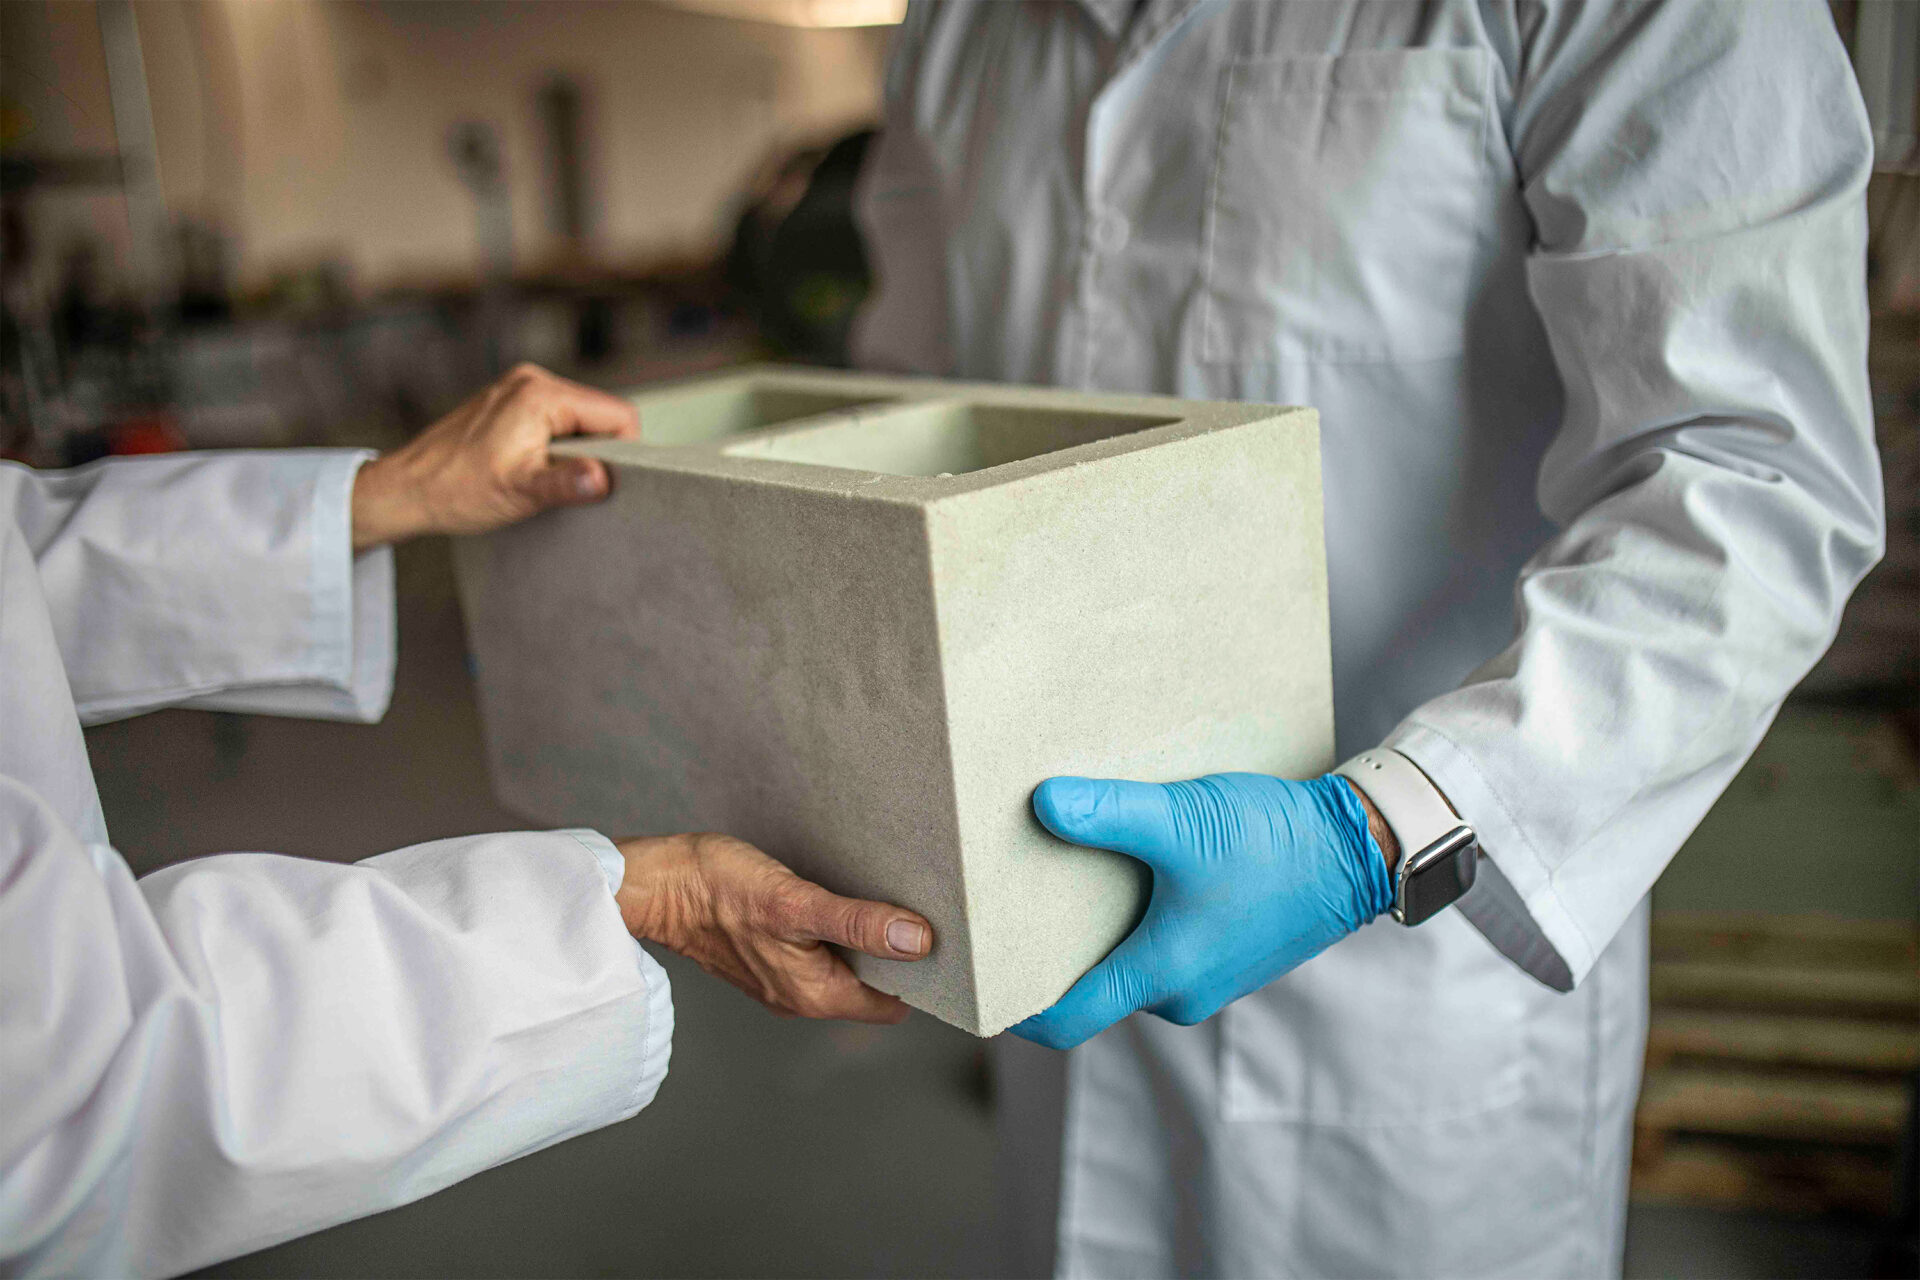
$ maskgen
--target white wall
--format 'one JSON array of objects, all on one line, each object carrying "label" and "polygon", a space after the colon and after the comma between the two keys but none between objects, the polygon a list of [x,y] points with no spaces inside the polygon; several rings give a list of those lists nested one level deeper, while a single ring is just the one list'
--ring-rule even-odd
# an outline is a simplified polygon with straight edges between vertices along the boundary
[{"label": "white wall", "polygon": [[[553,73],[569,74],[584,88],[596,261],[630,265],[710,249],[724,237],[727,204],[774,145],[832,136],[875,116],[886,29],[798,29],[705,16],[636,0],[537,3],[466,0],[433,3],[338,0],[142,0],[136,7],[169,211],[222,224],[236,236],[243,287],[329,256],[345,259],[360,287],[470,274],[478,260],[474,202],[447,158],[447,130],[462,117],[489,120],[503,139],[519,262],[538,265],[561,251],[550,222],[536,91]],[[112,122],[91,2],[6,0],[5,95],[26,103],[34,131],[21,147],[112,147]],[[60,197],[46,208],[70,204],[98,222],[100,200]]]},{"label": "white wall", "polygon": [[[0,0],[0,108],[6,119],[0,143],[8,149],[60,156],[107,154],[115,151],[115,132],[98,23],[91,3],[18,3]],[[125,259],[129,237],[124,201],[115,191],[82,187],[48,187],[33,195],[36,276],[44,284],[73,234],[85,230],[116,259]],[[19,264],[7,264],[10,278]]]}]

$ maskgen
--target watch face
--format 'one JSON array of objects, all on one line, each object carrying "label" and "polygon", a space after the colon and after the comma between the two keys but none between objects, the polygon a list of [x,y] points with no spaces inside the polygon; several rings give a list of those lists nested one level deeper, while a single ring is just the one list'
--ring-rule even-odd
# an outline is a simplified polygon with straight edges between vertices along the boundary
[{"label": "watch face", "polygon": [[1395,904],[1395,918],[1405,925],[1418,925],[1458,900],[1474,883],[1478,858],[1477,838],[1471,829],[1463,826],[1418,854],[1400,882],[1398,900]]}]

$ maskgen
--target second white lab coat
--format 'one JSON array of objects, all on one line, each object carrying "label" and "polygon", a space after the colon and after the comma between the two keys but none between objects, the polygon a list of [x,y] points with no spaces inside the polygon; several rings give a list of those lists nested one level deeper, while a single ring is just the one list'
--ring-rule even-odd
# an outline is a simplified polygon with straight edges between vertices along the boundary
[{"label": "second white lab coat", "polygon": [[1880,553],[1883,509],[1865,376],[1864,201],[1872,140],[1825,5],[1434,0],[1424,4],[1084,0],[1078,5],[931,3],[911,8],[889,71],[885,125],[860,198],[880,285],[857,339],[863,364],[940,375],[1315,406],[1321,413],[1337,730],[1342,754],[1387,742],[1412,757],[1479,831],[1490,859],[1462,907],[1413,930],[1381,920],[1197,1028],[1132,1018],[1072,1054],[1059,1197],[1017,1181],[1043,1163],[1027,1050],[1008,1054],[1008,1199],[1044,1219],[1064,1275],[1567,1275],[1618,1272],[1629,1136],[1646,1016],[1645,899],[1659,872],[1754,748],[1780,702],[1828,644],[1850,590]]},{"label": "second white lab coat", "polygon": [[386,707],[395,659],[391,553],[350,554],[349,499],[361,453],[280,451],[111,461],[57,473],[0,463],[0,1274],[171,1275],[415,1199],[478,1171],[634,1113],[651,1100],[667,1070],[673,1014],[666,974],[627,936],[611,894],[621,875],[618,851],[593,831],[487,835],[436,841],[344,865],[249,852],[200,858],[136,879],[109,841],[80,727],[169,704],[370,721]]}]

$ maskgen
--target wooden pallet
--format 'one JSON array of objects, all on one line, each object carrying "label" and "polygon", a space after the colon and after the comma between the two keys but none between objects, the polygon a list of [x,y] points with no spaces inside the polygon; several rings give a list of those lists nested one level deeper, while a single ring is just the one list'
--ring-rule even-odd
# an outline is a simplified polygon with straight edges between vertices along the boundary
[{"label": "wooden pallet", "polygon": [[1653,933],[1652,995],[1646,1074],[1637,1111],[1632,1191],[1636,1199],[1798,1212],[1841,1210],[1885,1215],[1895,1206],[1899,1146],[1910,1122],[1914,1073],[1920,1066],[1920,933],[1911,926],[1806,918],[1684,913],[1656,915]]}]

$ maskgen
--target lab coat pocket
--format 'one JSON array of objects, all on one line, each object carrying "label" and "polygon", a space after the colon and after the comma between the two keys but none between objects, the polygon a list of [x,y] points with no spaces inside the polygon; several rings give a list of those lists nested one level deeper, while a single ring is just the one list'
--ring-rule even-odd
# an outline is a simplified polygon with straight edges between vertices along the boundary
[{"label": "lab coat pocket", "polygon": [[1225,71],[1206,214],[1200,358],[1208,363],[1267,364],[1289,361],[1363,362],[1433,359],[1456,355],[1464,346],[1473,285],[1495,245],[1500,203],[1511,181],[1496,159],[1489,56],[1478,48],[1377,51],[1235,62]]},{"label": "lab coat pocket", "polygon": [[1446,912],[1414,930],[1378,920],[1286,976],[1223,1010],[1219,1101],[1224,1120],[1290,1122],[1363,1128],[1416,1126],[1466,1118],[1510,1105],[1524,1097],[1536,1068],[1530,1029],[1538,1002],[1554,996],[1500,957],[1458,912]]}]

